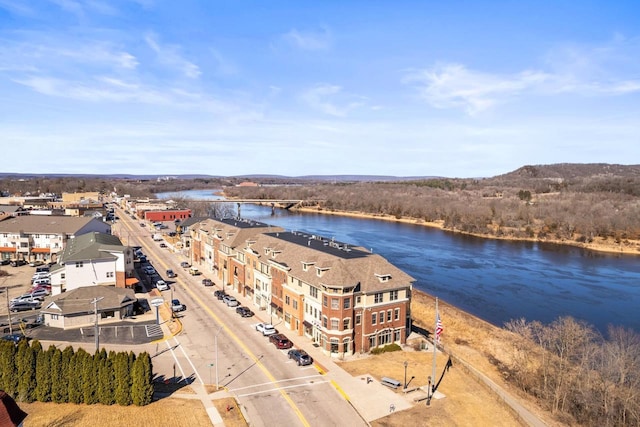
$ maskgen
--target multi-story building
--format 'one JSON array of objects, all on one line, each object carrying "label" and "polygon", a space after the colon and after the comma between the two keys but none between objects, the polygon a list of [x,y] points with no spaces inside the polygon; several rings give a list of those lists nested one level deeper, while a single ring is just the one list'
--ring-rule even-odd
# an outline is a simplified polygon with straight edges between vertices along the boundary
[{"label": "multi-story building", "polygon": [[23,259],[29,261],[35,260],[48,261],[55,261],[58,255],[64,248],[68,240],[86,233],[95,232],[110,234],[111,230],[109,225],[97,219],[86,217],[48,216],[34,215],[19,216],[7,218],[0,222],[0,256],[4,259]]},{"label": "multi-story building", "polygon": [[260,234],[274,230],[283,230],[279,227],[274,227],[260,222],[238,219],[225,219],[219,220],[205,219],[189,227],[191,238],[191,256],[192,264],[198,265],[202,270],[210,272],[222,283],[232,288],[243,295],[252,291],[253,287],[247,287],[247,259],[244,252],[237,250],[243,248],[247,241],[251,241]]},{"label": "multi-story building", "polygon": [[159,221],[159,222],[168,221],[183,220],[191,217],[192,210],[188,209],[166,209],[164,210],[154,210],[138,211],[138,215],[145,220],[154,222]]},{"label": "multi-story building", "polygon": [[53,295],[83,287],[92,286],[114,286],[118,288],[124,288],[136,282],[134,271],[134,257],[132,248],[123,245],[118,237],[106,234],[93,232],[87,233],[70,240],[61,254],[58,261],[51,269],[51,283]]},{"label": "multi-story building", "polygon": [[192,227],[192,248],[195,252],[194,259],[207,265],[224,284],[230,283],[234,290],[250,297],[257,308],[266,311],[274,322],[281,322],[285,328],[298,335],[307,337],[316,343],[328,354],[338,357],[356,352],[367,352],[372,348],[392,343],[404,343],[411,327],[410,301],[413,278],[391,264],[382,257],[364,249],[314,235],[298,232],[288,232],[253,221],[208,219]]}]

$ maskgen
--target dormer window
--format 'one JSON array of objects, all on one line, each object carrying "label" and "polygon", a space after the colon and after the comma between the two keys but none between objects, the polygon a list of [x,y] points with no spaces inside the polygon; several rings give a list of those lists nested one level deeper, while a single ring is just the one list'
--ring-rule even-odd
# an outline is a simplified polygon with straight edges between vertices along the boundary
[{"label": "dormer window", "polygon": [[390,274],[378,274],[376,273],[375,275],[381,283],[387,282],[392,279]]},{"label": "dormer window", "polygon": [[325,267],[316,267],[316,273],[318,277],[321,277],[325,272],[329,270],[329,268]]},{"label": "dormer window", "polygon": [[308,271],[309,267],[313,266],[316,263],[312,262],[304,262],[303,260],[302,265],[303,271]]}]

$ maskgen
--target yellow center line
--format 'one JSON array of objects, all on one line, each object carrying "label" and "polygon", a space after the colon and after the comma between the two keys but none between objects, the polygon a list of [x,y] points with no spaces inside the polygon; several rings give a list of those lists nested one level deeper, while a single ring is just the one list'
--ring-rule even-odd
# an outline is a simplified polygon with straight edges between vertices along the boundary
[{"label": "yellow center line", "polygon": [[[203,301],[202,299],[191,290],[189,288],[182,279],[178,275],[176,282],[179,281],[185,291],[189,293],[191,297],[199,303],[200,307],[204,309],[223,329],[243,350],[263,372],[272,383],[277,383],[278,381],[270,372],[263,363],[260,362],[260,358],[256,357],[240,338],[223,322],[221,320]],[[304,426],[310,427],[310,425],[298,407],[283,389],[279,389],[280,393],[294,411]],[[150,247],[146,242],[142,241],[142,235],[140,239],[140,244],[146,248],[151,253]],[[159,257],[157,261],[166,269],[170,266],[162,261]],[[134,231],[128,224],[121,222],[129,231]]]}]

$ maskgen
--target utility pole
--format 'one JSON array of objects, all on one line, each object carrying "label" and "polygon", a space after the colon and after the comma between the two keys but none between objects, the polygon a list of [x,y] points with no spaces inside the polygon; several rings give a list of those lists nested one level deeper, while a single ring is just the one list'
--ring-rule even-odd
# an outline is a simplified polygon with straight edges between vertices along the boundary
[{"label": "utility pole", "polygon": [[5,289],[7,308],[8,316],[9,330],[10,334],[13,334],[12,327],[11,311],[10,307],[9,294],[9,289],[6,285],[5,288]]},{"label": "utility pole", "polygon": [[95,342],[96,352],[100,351],[99,350],[99,337],[98,318],[97,303],[101,300],[105,298],[103,297],[99,297],[101,298],[94,298],[94,300],[90,303],[94,304],[95,324],[95,329],[94,333],[95,337]]}]

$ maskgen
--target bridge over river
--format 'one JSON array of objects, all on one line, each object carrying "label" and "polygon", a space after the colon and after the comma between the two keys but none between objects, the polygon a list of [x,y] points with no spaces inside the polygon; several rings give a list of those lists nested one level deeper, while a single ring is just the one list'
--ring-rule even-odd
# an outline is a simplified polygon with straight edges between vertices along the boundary
[{"label": "bridge over river", "polygon": [[283,208],[288,210],[295,207],[303,205],[303,202],[322,202],[318,200],[284,199],[195,199],[191,201],[210,203],[233,203],[237,204],[238,216],[241,216],[241,204],[253,204],[271,206],[273,212],[277,208]]}]

